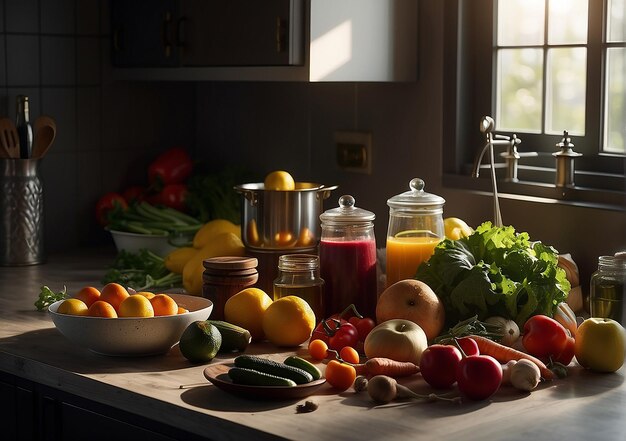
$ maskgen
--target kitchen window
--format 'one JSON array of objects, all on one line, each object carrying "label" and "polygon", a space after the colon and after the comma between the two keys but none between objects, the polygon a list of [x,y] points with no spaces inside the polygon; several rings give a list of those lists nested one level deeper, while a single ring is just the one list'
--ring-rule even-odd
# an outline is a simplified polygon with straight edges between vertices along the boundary
[{"label": "kitchen window", "polygon": [[[444,143],[447,154],[444,160],[444,174],[448,183],[463,185],[457,178],[470,175],[475,156],[485,143],[479,128],[481,118],[488,114],[495,119],[495,133],[519,138],[518,182],[504,182],[505,192],[573,202],[587,202],[623,206],[625,185],[624,172],[626,145],[626,0],[460,0],[449,2],[446,11],[446,67],[454,65],[456,69],[445,69],[447,81],[458,86],[444,93],[447,126],[452,121],[456,130],[444,132]],[[576,188],[560,189],[555,188],[555,153],[565,131],[574,145],[573,150],[583,154],[574,160]],[[498,148],[496,152],[499,181],[511,181],[500,155],[506,149]],[[484,160],[480,175],[488,178],[487,165]],[[470,185],[487,188],[483,178]]]}]

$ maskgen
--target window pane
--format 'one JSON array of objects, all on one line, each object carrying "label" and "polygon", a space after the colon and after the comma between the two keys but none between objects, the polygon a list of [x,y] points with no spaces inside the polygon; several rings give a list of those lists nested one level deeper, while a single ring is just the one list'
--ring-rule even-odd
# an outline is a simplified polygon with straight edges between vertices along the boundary
[{"label": "window pane", "polygon": [[560,48],[549,50],[547,56],[546,134],[558,134],[566,130],[573,135],[584,135],[585,121],[586,73],[586,48]]},{"label": "window pane", "polygon": [[548,20],[548,44],[586,44],[587,40],[588,12],[588,0],[549,0]]},{"label": "window pane", "polygon": [[605,151],[613,153],[626,153],[626,89],[625,83],[626,61],[626,48],[609,48],[607,54],[607,85],[606,108],[605,143]]},{"label": "window pane", "polygon": [[609,0],[608,5],[608,41],[613,42],[624,42],[626,38],[626,22],[623,15],[626,13],[626,0]]},{"label": "window pane", "polygon": [[497,16],[498,29],[497,36],[497,44],[509,46],[520,45],[538,45],[544,43],[544,25],[545,7],[544,0],[505,0],[503,1],[498,1],[497,7],[498,11]]},{"label": "window pane", "polygon": [[496,118],[497,129],[532,132],[541,132],[543,58],[541,49],[527,49],[504,49],[498,51],[497,77]]}]

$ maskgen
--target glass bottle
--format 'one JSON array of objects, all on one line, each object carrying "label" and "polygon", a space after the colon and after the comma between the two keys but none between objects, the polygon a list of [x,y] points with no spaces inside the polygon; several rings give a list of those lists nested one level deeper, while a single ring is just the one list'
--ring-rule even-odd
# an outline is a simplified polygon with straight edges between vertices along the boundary
[{"label": "glass bottle", "polygon": [[375,217],[374,213],[355,207],[355,199],[349,195],[340,196],[338,208],[330,209],[320,215],[322,231],[320,246],[320,257],[321,275],[325,282],[325,318],[342,311],[351,304],[355,305],[360,314],[369,317],[375,317],[375,312],[377,297],[376,246],[373,221]]},{"label": "glass bottle", "polygon": [[33,141],[33,130],[29,118],[29,101],[28,96],[22,95],[17,95],[16,127],[19,139],[20,153],[20,158],[26,159],[31,158]]},{"label": "glass bottle", "polygon": [[274,301],[287,296],[294,295],[303,298],[311,307],[314,312],[318,322],[324,318],[324,280],[320,277],[319,264],[319,259],[317,255],[309,254],[287,254],[279,256],[278,271],[278,276],[273,283],[273,295]]},{"label": "glass bottle", "polygon": [[618,253],[613,256],[600,256],[598,260],[598,270],[592,274],[590,284],[590,317],[610,318],[619,322],[623,325],[626,325],[626,317],[625,304],[624,300],[626,295],[626,253]]},{"label": "glass bottle", "polygon": [[443,207],[445,201],[442,197],[424,192],[425,182],[421,179],[415,178],[410,181],[408,191],[390,198],[387,203],[390,208],[390,214],[386,244],[386,282],[387,286],[404,279],[414,278],[418,267],[424,261],[428,260],[433,253],[436,245],[444,238]]}]

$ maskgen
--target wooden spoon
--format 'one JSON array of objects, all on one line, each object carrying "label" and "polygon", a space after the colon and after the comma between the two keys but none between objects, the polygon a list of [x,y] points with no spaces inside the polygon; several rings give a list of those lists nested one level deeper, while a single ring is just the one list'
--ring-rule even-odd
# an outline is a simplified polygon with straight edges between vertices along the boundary
[{"label": "wooden spoon", "polygon": [[14,123],[9,118],[0,118],[0,146],[2,146],[4,155],[9,158],[19,158],[20,156],[19,137]]},{"label": "wooden spoon", "polygon": [[53,118],[43,115],[36,119],[35,124],[35,136],[32,157],[38,159],[44,156],[54,141],[56,134],[56,124]]}]

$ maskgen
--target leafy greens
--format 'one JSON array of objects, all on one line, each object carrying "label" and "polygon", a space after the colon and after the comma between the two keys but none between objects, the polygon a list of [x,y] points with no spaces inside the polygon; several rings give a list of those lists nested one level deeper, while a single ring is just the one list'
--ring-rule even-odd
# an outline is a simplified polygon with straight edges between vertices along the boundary
[{"label": "leafy greens", "polygon": [[123,250],[119,252],[112,266],[107,271],[102,280],[103,284],[114,282],[134,289],[137,291],[143,291],[149,289],[178,287],[182,285],[182,276],[168,270],[165,266],[164,259],[150,251],[146,249],[141,249],[136,253],[130,252]]},{"label": "leafy greens", "polygon": [[558,253],[553,247],[537,242],[531,242],[528,233],[516,233],[512,226],[493,227],[491,222],[484,222],[470,236],[456,240],[445,239],[436,247],[433,255],[418,268],[415,278],[429,285],[445,305],[447,325],[452,325],[475,315],[481,320],[496,315],[514,320],[520,328],[531,315],[542,314],[552,317],[559,302],[565,301],[570,288],[564,270],[558,267]]}]

